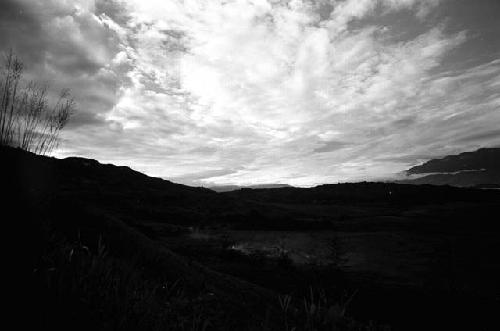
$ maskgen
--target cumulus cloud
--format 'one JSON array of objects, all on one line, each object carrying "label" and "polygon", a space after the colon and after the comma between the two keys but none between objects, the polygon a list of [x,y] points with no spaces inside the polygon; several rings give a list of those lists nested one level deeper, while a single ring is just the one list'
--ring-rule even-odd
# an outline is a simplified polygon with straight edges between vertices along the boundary
[{"label": "cumulus cloud", "polygon": [[109,27],[102,18],[96,15],[94,2],[86,0],[74,1],[53,0],[47,1],[7,0],[2,2],[0,13],[1,26],[0,33],[0,42],[4,52],[9,48],[15,51],[25,64],[25,79],[51,85],[53,93],[62,88],[70,88],[78,102],[80,110],[71,123],[74,128],[80,125],[94,124],[103,120],[99,115],[109,110],[116,101],[116,90],[118,86],[114,69],[111,62],[119,48],[117,36]]},{"label": "cumulus cloud", "polygon": [[[27,1],[8,2],[15,11],[23,7],[23,25],[38,29],[37,35],[15,44],[2,27],[1,38],[6,38],[23,52],[34,48],[38,39],[44,52],[31,61],[39,67],[48,67],[61,84],[68,84],[80,91],[84,108],[67,131],[61,155],[75,154],[128,165],[151,174],[195,185],[228,184],[288,183],[294,185],[312,185],[327,182],[383,178],[402,170],[420,160],[419,156],[440,155],[498,142],[494,124],[498,119],[500,70],[498,59],[459,70],[446,61],[449,55],[463,47],[469,38],[466,29],[450,30],[447,24],[452,18],[428,19],[446,0],[243,0],[233,1],[191,0],[65,1],[35,2],[29,11]],[[417,33],[413,30],[401,37],[401,27],[396,21],[404,15],[408,26],[423,26]],[[20,20],[5,25],[21,34]]]}]

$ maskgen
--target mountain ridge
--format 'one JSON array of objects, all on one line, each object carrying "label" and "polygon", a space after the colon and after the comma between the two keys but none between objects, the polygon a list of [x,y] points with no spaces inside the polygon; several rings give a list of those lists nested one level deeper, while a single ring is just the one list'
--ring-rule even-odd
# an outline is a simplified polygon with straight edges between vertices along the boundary
[{"label": "mountain ridge", "polygon": [[500,148],[481,148],[475,151],[462,153],[455,155],[449,155],[442,158],[429,160],[420,165],[412,167],[405,172],[408,177],[420,176],[417,178],[409,178],[396,181],[397,183],[408,184],[419,184],[448,185],[460,187],[500,187]]},{"label": "mountain ridge", "polygon": [[244,189],[266,189],[281,188],[294,187],[288,184],[257,184],[255,185],[242,186],[236,185],[218,185],[207,187],[210,189],[216,192],[226,192]]}]

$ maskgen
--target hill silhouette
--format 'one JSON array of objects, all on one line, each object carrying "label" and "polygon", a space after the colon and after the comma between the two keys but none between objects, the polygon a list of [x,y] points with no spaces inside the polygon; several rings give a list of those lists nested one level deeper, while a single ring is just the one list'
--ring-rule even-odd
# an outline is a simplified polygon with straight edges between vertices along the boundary
[{"label": "hill silhouette", "polygon": [[245,186],[231,185],[220,185],[208,187],[212,190],[218,192],[226,192],[243,189],[245,188],[248,189],[261,189],[274,188],[291,187],[290,185],[286,184],[260,184],[256,185]]},{"label": "hill silhouette", "polygon": [[[156,324],[179,327],[192,321],[193,309],[209,309],[206,314],[217,316],[217,309],[221,309],[230,321],[212,327],[223,329],[239,328],[236,324],[252,324],[250,310],[265,315],[266,302],[274,302],[273,292],[233,277],[215,272],[192,260],[181,257],[151,239],[139,230],[140,223],[157,219],[181,223],[190,221],[196,217],[204,219],[198,209],[220,198],[210,190],[185,186],[146,176],[129,168],[101,164],[94,160],[78,158],[58,159],[40,156],[17,149],[0,147],[0,155],[4,162],[1,174],[2,187],[9,197],[4,206],[4,222],[22,225],[25,251],[16,251],[15,259],[30,263],[29,270],[33,270],[32,281],[35,287],[25,302],[31,303],[23,312],[31,317],[26,321],[43,329],[157,329]],[[178,316],[178,324],[164,320],[180,313],[176,310],[167,315],[159,306],[159,296],[168,294],[168,286],[182,284],[182,300],[186,301],[184,309],[187,316]],[[75,293],[73,288],[94,277],[93,282],[107,281],[105,277],[111,277],[108,284],[90,283]],[[132,314],[115,309],[135,309],[135,303],[126,300],[138,300],[144,311]],[[112,294],[107,286],[117,286],[116,290],[132,292]],[[146,291],[139,298],[133,297],[134,287],[139,291]],[[198,308],[189,307],[191,301],[198,303]],[[103,311],[99,315],[95,309]]]},{"label": "hill silhouette", "polygon": [[[59,159],[40,156],[17,149],[1,147],[2,169],[0,173],[3,191],[9,194],[4,203],[4,223],[22,225],[22,248],[12,252],[16,260],[29,265],[32,286],[23,315],[31,317],[24,320],[44,329],[151,330],[167,329],[178,330],[283,330],[282,302],[285,295],[290,295],[292,308],[288,322],[299,330],[309,330],[306,322],[312,317],[304,309],[304,297],[308,298],[312,287],[319,288],[329,303],[321,301],[326,310],[313,316],[328,323],[317,329],[359,330],[374,324],[373,329],[387,329],[386,324],[397,330],[489,327],[496,317],[494,312],[498,306],[500,266],[495,255],[500,232],[496,215],[500,212],[500,191],[425,185],[406,185],[390,183],[364,183],[325,185],[305,189],[292,187],[249,189],[220,193],[207,189],[186,186],[147,176],[131,169],[82,158]],[[287,248],[282,248],[277,258],[261,252],[246,254],[233,249],[238,246],[237,236],[252,236],[270,234],[272,238],[311,234],[337,233],[342,239],[333,246],[345,244],[345,257],[362,253],[371,258],[359,267],[315,264],[294,265]],[[335,309],[349,312],[336,315]],[[346,300],[355,292],[354,300]]]},{"label": "hill silhouette", "polygon": [[476,151],[447,156],[443,158],[430,160],[421,165],[410,168],[407,172],[408,175],[422,175],[419,178],[400,181],[400,183],[422,184],[449,185],[461,187],[483,187],[487,188],[500,187],[500,148],[483,148]]}]

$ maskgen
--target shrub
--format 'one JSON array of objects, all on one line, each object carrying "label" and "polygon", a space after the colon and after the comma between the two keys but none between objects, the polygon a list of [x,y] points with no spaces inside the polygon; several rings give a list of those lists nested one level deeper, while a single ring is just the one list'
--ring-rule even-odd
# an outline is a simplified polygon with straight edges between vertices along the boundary
[{"label": "shrub", "polygon": [[0,78],[1,99],[0,108],[0,145],[18,147],[28,151],[43,155],[51,152],[57,145],[59,141],[59,133],[67,123],[68,119],[75,109],[75,103],[68,89],[63,89],[54,104],[50,106],[47,86],[40,85],[33,82],[24,83],[22,79],[24,66],[16,55],[11,51],[4,57],[4,66]]}]

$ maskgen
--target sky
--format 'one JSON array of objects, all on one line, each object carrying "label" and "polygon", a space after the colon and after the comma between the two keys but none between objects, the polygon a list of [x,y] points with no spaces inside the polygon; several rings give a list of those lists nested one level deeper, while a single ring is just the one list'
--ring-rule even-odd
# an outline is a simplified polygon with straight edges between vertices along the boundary
[{"label": "sky", "polygon": [[329,183],[396,178],[409,167],[436,157],[500,145],[500,1],[495,0],[84,0],[0,0],[0,51],[14,50],[25,64],[25,79],[51,84],[52,90],[70,88],[79,108],[63,131],[60,148],[53,154],[58,157],[79,156],[130,167],[147,174],[194,186],[267,184],[274,183],[307,186]]}]

